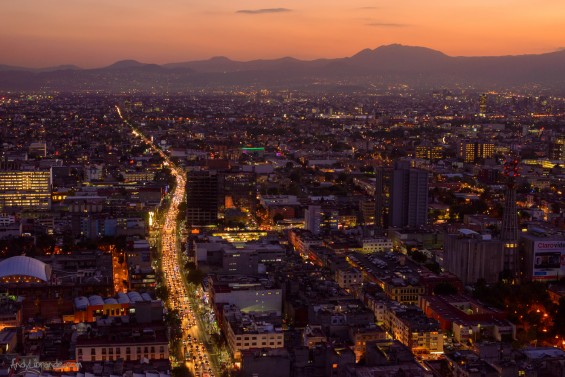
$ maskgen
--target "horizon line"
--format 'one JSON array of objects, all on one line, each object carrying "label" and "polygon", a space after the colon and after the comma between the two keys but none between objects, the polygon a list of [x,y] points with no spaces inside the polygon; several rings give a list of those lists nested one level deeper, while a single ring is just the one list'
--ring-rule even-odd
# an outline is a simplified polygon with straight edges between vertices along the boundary
[{"label": "horizon line", "polygon": [[55,65],[33,67],[20,65],[7,64],[0,62],[0,67],[8,67],[12,69],[33,70],[56,70],[63,67],[73,67],[79,70],[104,69],[123,62],[128,62],[137,63],[141,65],[154,65],[161,66],[199,62],[203,62],[215,59],[226,59],[232,62],[241,63],[245,63],[257,61],[273,61],[285,59],[293,59],[304,62],[310,62],[318,60],[322,60],[345,59],[350,58],[364,51],[374,51],[380,48],[396,46],[410,48],[420,48],[440,53],[451,58],[487,58],[508,57],[523,56],[542,55],[561,52],[565,52],[565,48],[558,48],[549,51],[537,53],[508,54],[498,55],[449,55],[440,50],[435,49],[430,47],[413,45],[407,45],[399,43],[392,43],[379,46],[373,49],[367,48],[360,50],[349,56],[335,57],[321,57],[310,59],[303,59],[294,57],[289,55],[272,58],[257,58],[246,60],[235,60],[223,55],[216,55],[205,58],[198,58],[189,60],[161,63],[150,63],[142,62],[134,58],[127,58],[116,60],[105,65],[99,66],[85,67],[72,63],[63,63]]}]

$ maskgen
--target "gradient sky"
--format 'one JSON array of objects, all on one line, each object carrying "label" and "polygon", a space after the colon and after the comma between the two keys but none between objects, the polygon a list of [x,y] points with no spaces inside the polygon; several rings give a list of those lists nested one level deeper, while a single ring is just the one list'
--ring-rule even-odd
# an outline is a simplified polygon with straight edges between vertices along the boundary
[{"label": "gradient sky", "polygon": [[429,47],[453,55],[498,55],[551,52],[565,47],[565,0],[254,0],[5,0],[0,3],[0,64],[34,67],[74,64],[87,68],[104,66],[119,60],[132,59],[157,64],[203,59],[215,56],[226,56],[235,60],[269,59],[290,56],[303,59],[330,58],[350,56],[363,49],[394,43]]}]

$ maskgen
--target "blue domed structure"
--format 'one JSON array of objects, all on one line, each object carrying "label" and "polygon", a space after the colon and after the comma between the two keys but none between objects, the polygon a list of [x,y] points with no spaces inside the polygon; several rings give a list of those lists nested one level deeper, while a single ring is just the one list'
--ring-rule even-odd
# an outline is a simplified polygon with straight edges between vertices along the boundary
[{"label": "blue domed structure", "polygon": [[0,262],[0,281],[4,283],[45,283],[50,281],[52,271],[51,266],[48,265],[39,260],[25,256],[17,256],[8,258]]}]

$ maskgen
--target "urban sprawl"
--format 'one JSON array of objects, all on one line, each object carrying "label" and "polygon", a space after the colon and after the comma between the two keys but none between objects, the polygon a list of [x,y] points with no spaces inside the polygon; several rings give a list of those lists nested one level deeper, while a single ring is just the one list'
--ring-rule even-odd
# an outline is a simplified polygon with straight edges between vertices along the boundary
[{"label": "urban sprawl", "polygon": [[549,95],[461,90],[418,91],[402,86],[374,92],[319,94],[285,90],[221,90],[183,94],[24,93],[0,94],[0,376],[35,374],[84,377],[119,376],[134,377],[243,376],[248,377],[557,376],[565,374],[565,99]]}]

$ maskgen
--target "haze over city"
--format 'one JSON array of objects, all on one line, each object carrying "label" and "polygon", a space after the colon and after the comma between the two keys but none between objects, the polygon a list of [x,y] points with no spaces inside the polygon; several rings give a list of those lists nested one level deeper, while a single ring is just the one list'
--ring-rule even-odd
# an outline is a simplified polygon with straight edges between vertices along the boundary
[{"label": "haze over city", "polygon": [[337,0],[285,1],[217,1],[213,2],[170,0],[158,2],[145,0],[135,1],[79,1],[63,0],[45,1],[23,0],[2,3],[0,15],[0,47],[3,52],[0,64],[30,67],[41,67],[72,64],[85,68],[100,67],[124,59],[135,59],[143,62],[160,64],[208,58],[221,55],[237,60],[269,59],[290,56],[301,59],[333,58],[350,56],[363,49],[394,43],[429,47],[453,56],[482,56],[554,52],[565,45],[565,30],[562,26],[565,2],[554,0],[528,1],[524,0],[400,1]]}]

